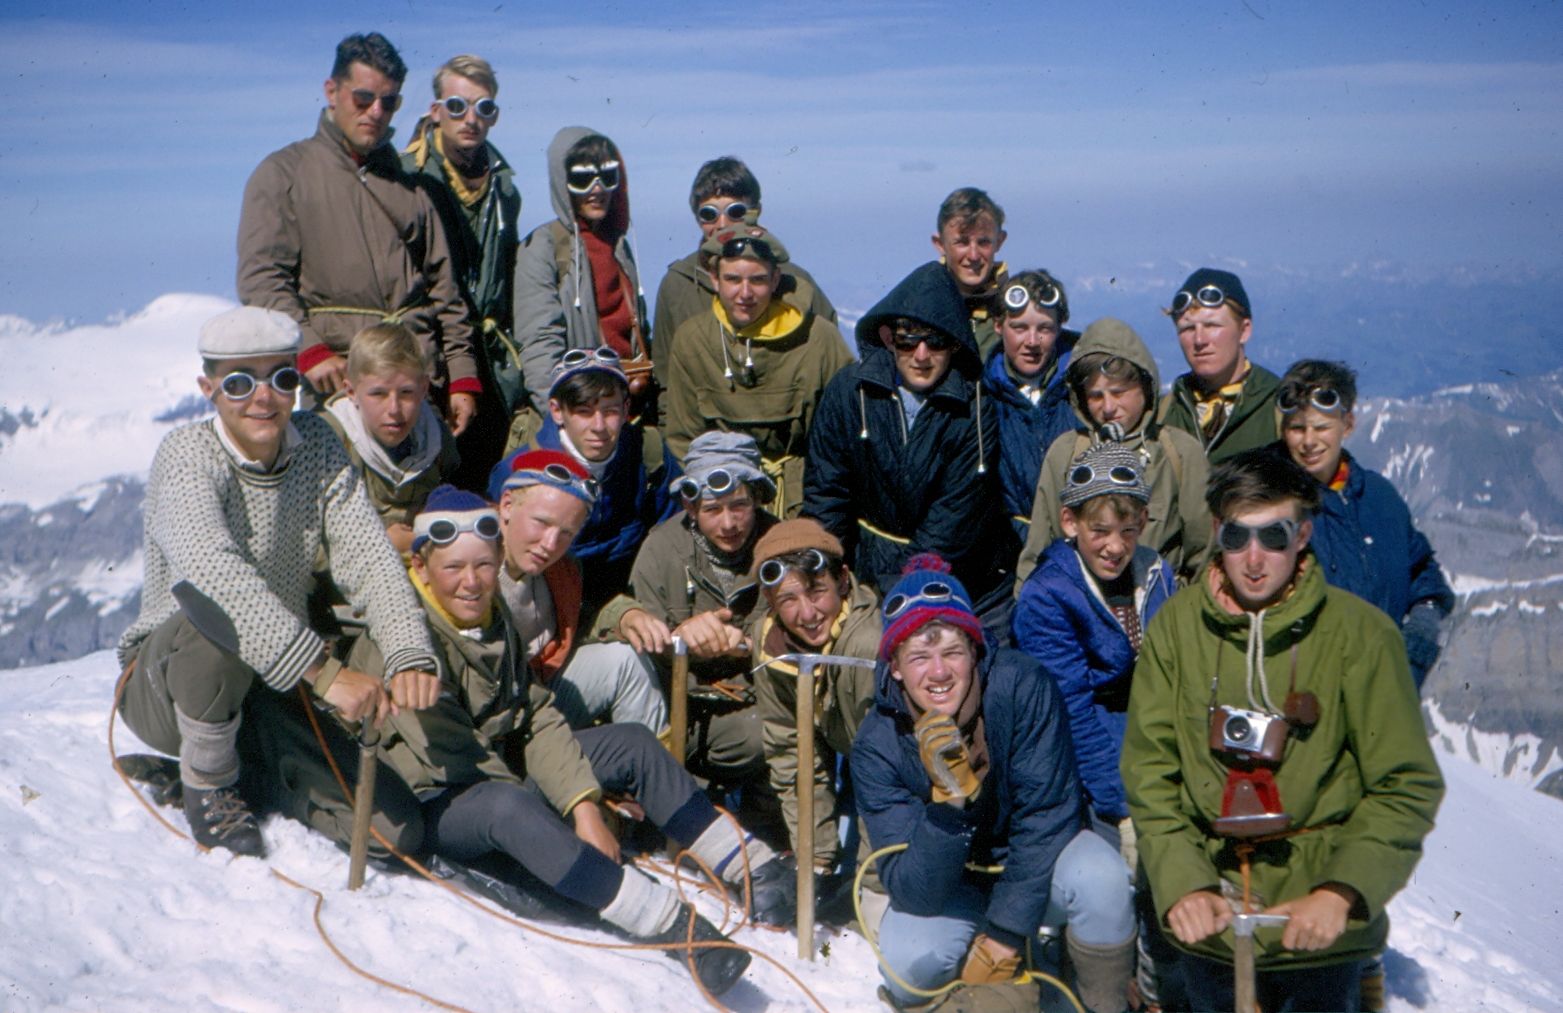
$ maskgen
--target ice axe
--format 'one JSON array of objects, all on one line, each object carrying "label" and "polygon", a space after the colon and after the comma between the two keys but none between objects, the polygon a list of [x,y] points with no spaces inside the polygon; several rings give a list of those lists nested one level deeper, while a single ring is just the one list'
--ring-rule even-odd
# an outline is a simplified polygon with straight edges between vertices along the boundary
[{"label": "ice axe", "polygon": [[1249,913],[1233,915],[1234,942],[1234,979],[1235,1013],[1260,1013],[1257,1001],[1254,938],[1255,930],[1262,926],[1280,926],[1286,923],[1290,916],[1278,914]]},{"label": "ice axe", "polygon": [[814,672],[821,664],[875,669],[875,661],[860,658],[827,654],[795,653],[773,657],[755,668],[753,674],[777,661],[797,665],[798,678],[795,690],[795,715],[797,739],[797,772],[795,779],[798,813],[795,831],[797,876],[797,933],[799,958],[814,960],[813,934],[814,920],[814,814],[813,771],[815,760],[814,737]]}]

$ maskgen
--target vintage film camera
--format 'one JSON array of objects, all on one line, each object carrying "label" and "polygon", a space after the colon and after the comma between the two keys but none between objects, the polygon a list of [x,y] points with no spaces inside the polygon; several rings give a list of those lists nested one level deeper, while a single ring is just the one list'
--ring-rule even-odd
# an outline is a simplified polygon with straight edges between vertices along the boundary
[{"label": "vintage film camera", "polygon": [[1282,761],[1290,725],[1284,717],[1231,706],[1221,705],[1210,708],[1209,745],[1212,751],[1236,754],[1252,762],[1277,765]]}]

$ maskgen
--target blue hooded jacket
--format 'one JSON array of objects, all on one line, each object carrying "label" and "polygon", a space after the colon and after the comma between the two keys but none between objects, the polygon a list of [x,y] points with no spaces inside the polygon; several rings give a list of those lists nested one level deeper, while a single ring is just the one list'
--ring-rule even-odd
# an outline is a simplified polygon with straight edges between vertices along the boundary
[{"label": "blue hooded jacket", "polygon": [[[978,799],[964,808],[931,801],[931,781],[920,760],[912,711],[888,664],[878,665],[875,702],[853,743],[850,766],[858,809],[874,849],[907,842],[907,850],[881,858],[876,867],[897,910],[923,917],[942,913],[956,887],[965,879],[988,895],[988,933],[1009,940],[1031,936],[1040,924],[1049,902],[1053,869],[1062,851],[1085,825],[1083,801],[1060,693],[1036,661],[1012,649],[994,649],[990,640],[976,666],[973,691],[982,692],[981,711],[990,764]],[[999,876],[967,872],[965,863],[1005,865]]]},{"label": "blue hooded jacket", "polygon": [[[1129,816],[1119,767],[1132,672],[1138,657],[1070,540],[1059,538],[1051,544],[1021,588],[1013,618],[1016,647],[1036,659],[1056,682],[1064,700],[1082,781],[1095,814],[1114,823]],[[1138,545],[1130,564],[1142,636],[1155,613],[1176,589],[1172,570],[1153,549]]]},{"label": "blue hooded jacket", "polygon": [[1060,330],[1055,351],[1053,379],[1035,405],[1026,397],[1006,367],[1002,345],[991,354],[985,367],[982,381],[986,391],[991,396],[1000,431],[999,473],[1005,511],[1020,542],[1024,543],[1027,535],[1044,453],[1057,437],[1074,429],[1078,422],[1064,380],[1074,342],[1080,337],[1076,331]]},{"label": "blue hooded jacket", "polygon": [[[983,403],[980,385],[981,366],[966,307],[946,268],[932,261],[911,273],[860,320],[855,331],[861,360],[841,368],[826,387],[810,430],[803,513],[816,519],[845,545],[858,579],[882,591],[896,582],[907,559],[920,552],[934,552],[948,561],[984,613],[993,594],[1003,590],[1005,552],[1014,553],[1013,535],[999,511],[997,418]],[[950,370],[928,393],[914,424],[908,428],[899,393],[899,376],[893,356],[880,340],[878,327],[896,317],[912,318],[957,339]]]}]

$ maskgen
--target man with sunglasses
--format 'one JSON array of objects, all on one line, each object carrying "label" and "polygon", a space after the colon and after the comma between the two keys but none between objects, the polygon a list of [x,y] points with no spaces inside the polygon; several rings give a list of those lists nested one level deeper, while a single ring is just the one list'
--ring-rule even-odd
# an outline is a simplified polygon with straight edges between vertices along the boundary
[{"label": "man with sunglasses", "polygon": [[931,262],[915,270],[859,320],[855,334],[861,359],[838,371],[828,385],[812,424],[805,474],[805,515],[814,517],[845,546],[857,578],[882,591],[896,581],[907,559],[932,550],[950,562],[957,576],[977,595],[978,610],[998,638],[1007,637],[1014,535],[1004,517],[998,481],[999,429],[991,401],[985,403],[980,383],[982,367],[964,303],[945,267]]},{"label": "man with sunglasses", "polygon": [[1252,331],[1252,308],[1240,278],[1231,272],[1204,267],[1193,272],[1174,296],[1169,311],[1190,371],[1179,376],[1162,400],[1156,417],[1159,423],[1187,431],[1200,440],[1210,464],[1215,465],[1247,449],[1266,446],[1278,437],[1275,402],[1279,381],[1276,375],[1246,358],[1246,347]]},{"label": "man with sunglasses", "polygon": [[560,129],[547,149],[550,195],[556,219],[534,229],[523,241],[515,269],[514,304],[515,338],[520,347],[524,379],[537,419],[521,419],[512,429],[524,440],[546,416],[550,374],[567,350],[609,347],[620,356],[631,387],[635,416],[653,406],[649,326],[633,243],[626,168],[620,151],[611,139],[584,126]]},{"label": "man with sunglasses", "polygon": [[487,467],[502,454],[512,412],[526,402],[519,357],[512,335],[513,272],[518,239],[517,220],[522,201],[513,180],[513,170],[487,137],[499,118],[497,79],[489,62],[473,55],[458,55],[441,66],[433,78],[434,101],[415,127],[401,158],[403,168],[428,195],[440,216],[451,252],[452,267],[471,311],[483,383],[480,412],[461,442],[463,466],[455,482],[465,487],[480,488]]},{"label": "man with sunglasses", "polygon": [[759,447],[767,472],[778,487],[778,500],[768,505],[778,517],[795,516],[802,507],[804,462],[808,431],[826,383],[852,358],[839,331],[829,321],[814,315],[808,291],[780,292],[781,268],[789,254],[776,235],[757,225],[742,224],[714,231],[700,249],[717,294],[706,311],[681,324],[676,340],[679,350],[666,374],[667,390],[662,400],[664,434],[674,455],[682,456],[696,435],[717,428],[748,433]]},{"label": "man with sunglasses", "polygon": [[394,47],[379,33],[343,38],[324,90],[327,105],[314,135],[265,158],[246,184],[239,225],[237,291],[243,303],[282,311],[299,323],[304,337],[298,363],[307,381],[306,404],[321,401],[344,385],[347,346],[358,330],[378,322],[401,322],[436,351],[441,365],[439,390],[454,434],[460,435],[475,417],[481,387],[470,322],[440,217],[426,194],[406,174],[389,142],[392,116],[399,107],[406,67]]},{"label": "man with sunglasses", "polygon": [[[1387,903],[1412,875],[1443,793],[1443,782],[1429,744],[1398,629],[1383,613],[1350,593],[1330,586],[1309,545],[1319,501],[1318,483],[1284,454],[1264,447],[1237,455],[1214,470],[1207,495],[1220,551],[1192,585],[1174,596],[1151,621],[1134,674],[1120,769],[1158,917],[1185,955],[1180,962],[1194,1010],[1233,1009],[1232,922],[1235,899],[1247,898],[1249,910],[1289,916],[1283,930],[1255,936],[1259,1002],[1266,1010],[1357,1010],[1360,963],[1383,947],[1388,931]],[[1281,730],[1275,750],[1262,751],[1244,733],[1260,726]],[[1261,806],[1243,804],[1266,782],[1274,798]],[[1245,819],[1263,819],[1262,836],[1246,836]]]},{"label": "man with sunglasses", "polygon": [[[296,367],[300,330],[288,315],[256,307],[239,307],[203,324],[198,344],[203,363],[200,390],[213,404],[217,416],[178,427],[164,438],[152,465],[145,507],[145,580],[140,613],[119,641],[120,662],[131,669],[120,708],[128,726],[148,745],[179,757],[185,813],[198,844],[261,856],[266,849],[253,815],[257,792],[240,792],[241,767],[250,789],[263,762],[277,770],[276,743],[263,741],[240,762],[240,714],[254,697],[272,705],[301,684],[350,722],[433,705],[439,687],[432,647],[402,566],[342,444],[324,419],[292,410],[302,380]],[[384,667],[367,672],[342,667],[307,620],[316,556],[324,555],[333,578],[384,648]],[[346,844],[351,821],[326,814],[309,822]],[[423,829],[415,814],[398,828],[382,821],[381,828],[415,847]],[[308,756],[320,756],[311,737]]]},{"label": "man with sunglasses", "polygon": [[1414,525],[1409,508],[1390,482],[1355,459],[1343,444],[1354,430],[1355,373],[1342,363],[1304,359],[1292,365],[1283,377],[1277,401],[1282,417],[1282,434],[1285,450],[1319,485],[1321,505],[1315,516],[1312,546],[1327,580],[1377,606],[1401,626],[1414,681],[1419,689],[1439,654],[1438,633],[1442,621],[1452,609],[1456,600],[1427,538]]},{"label": "man with sunglasses", "polygon": [[1039,926],[1066,921],[1065,940],[1075,970],[1074,990],[1092,1013],[1124,1010],[1132,964],[1134,925],[1129,879],[1116,849],[1089,829],[1062,699],[1053,681],[1033,658],[998,646],[974,612],[970,597],[942,560],[930,554],[914,557],[885,597],[874,705],[864,719],[851,751],[851,772],[859,811],[878,856],[875,867],[891,899],[878,929],[886,999],[896,1009],[940,1009],[939,992],[958,987],[949,1009],[1007,1011],[1039,1008],[1038,986],[1017,981]]},{"label": "man with sunglasses", "polygon": [[[709,160],[696,171],[688,201],[703,242],[720,230],[758,222],[761,211],[761,184],[742,160],[729,156]],[[717,294],[700,245],[692,253],[670,264],[657,290],[654,309],[653,356],[658,382],[667,389],[677,330],[685,321],[708,313]],[[808,272],[789,260],[779,265],[781,276],[774,293],[776,297],[796,296],[793,301],[805,300],[813,317],[836,325],[837,311]]]}]

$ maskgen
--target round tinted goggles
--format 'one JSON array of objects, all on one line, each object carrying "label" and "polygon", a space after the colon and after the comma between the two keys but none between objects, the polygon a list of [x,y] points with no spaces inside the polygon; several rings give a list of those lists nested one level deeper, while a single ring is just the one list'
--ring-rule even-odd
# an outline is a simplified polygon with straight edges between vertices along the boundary
[{"label": "round tinted goggles", "polygon": [[1223,522],[1218,531],[1218,543],[1224,552],[1243,552],[1256,536],[1262,548],[1274,552],[1284,551],[1291,545],[1299,529],[1299,523],[1289,518],[1283,518],[1261,526],[1251,526],[1232,521]]},{"label": "round tinted goggles", "polygon": [[565,352],[560,361],[563,366],[570,368],[582,366],[594,361],[601,364],[616,367],[622,367],[622,357],[611,348],[605,346],[594,349],[573,349]]},{"label": "round tinted goggles", "polygon": [[[551,462],[539,468],[516,469],[506,484],[507,488],[526,484],[525,477],[531,477],[535,483],[549,485],[574,491],[591,502],[595,502],[599,489],[599,483],[595,478],[580,476],[562,464]],[[519,483],[515,480],[519,477],[523,480]]]},{"label": "round tinted goggles", "polygon": [[728,259],[743,257],[746,253],[750,253],[767,263],[774,265],[779,261],[772,245],[762,238],[744,236],[729,239],[722,244],[721,257]]},{"label": "round tinted goggles", "polygon": [[474,517],[458,520],[447,517],[434,518],[425,525],[420,525],[431,542],[443,546],[455,541],[461,534],[470,532],[488,541],[496,541],[500,536],[500,521],[494,512],[483,512]]},{"label": "round tinted goggles", "polygon": [[607,161],[599,165],[588,163],[569,166],[566,172],[566,187],[569,192],[580,195],[588,194],[596,185],[601,185],[604,190],[611,192],[617,189],[621,182],[621,170],[620,163],[616,161]]},{"label": "round tinted goggles", "polygon": [[682,497],[691,500],[698,499],[707,489],[715,496],[724,495],[736,488],[742,481],[737,474],[725,468],[717,468],[708,473],[702,481],[687,476],[678,480],[675,486]]},{"label": "round tinted goggles", "polygon": [[1340,394],[1333,389],[1321,387],[1308,390],[1305,397],[1289,391],[1282,391],[1277,400],[1278,409],[1284,414],[1289,415],[1311,406],[1321,412],[1332,413],[1341,411],[1343,406]]},{"label": "round tinted goggles", "polygon": [[743,221],[748,213],[749,208],[744,202],[734,202],[723,208],[710,204],[701,205],[696,211],[698,220],[707,224],[715,223],[724,217],[735,223]]},{"label": "round tinted goggles", "polygon": [[291,398],[301,386],[301,374],[295,367],[283,366],[273,371],[268,377],[258,377],[251,373],[240,371],[229,373],[219,381],[219,388],[226,398],[235,401],[242,401],[251,397],[260,383],[267,383],[277,393]]},{"label": "round tinted goggles", "polygon": [[914,606],[947,603],[953,598],[953,588],[948,584],[941,581],[930,581],[916,595],[895,594],[886,599],[883,610],[884,617],[889,620],[894,620]]},{"label": "round tinted goggles", "polygon": [[451,96],[442,100],[441,104],[448,115],[457,120],[464,119],[470,108],[481,120],[492,121],[497,118],[500,109],[493,98],[482,98],[472,103],[460,96]]},{"label": "round tinted goggles", "polygon": [[778,585],[790,570],[796,569],[805,574],[812,575],[822,572],[827,568],[828,562],[823,552],[815,547],[801,552],[801,559],[795,563],[789,563],[780,558],[768,559],[762,562],[758,570],[758,575],[761,585],[768,588]]},{"label": "round tinted goggles", "polygon": [[1204,285],[1194,292],[1180,290],[1173,298],[1171,308],[1174,315],[1182,314],[1195,303],[1203,307],[1212,308],[1221,306],[1226,300],[1226,295],[1220,287],[1213,285]]},{"label": "round tinted goggles", "polygon": [[1010,311],[1021,311],[1029,304],[1034,304],[1040,308],[1054,308],[1058,306],[1062,297],[1060,290],[1056,286],[1049,284],[1041,286],[1039,292],[1033,292],[1024,284],[1012,284],[1004,293],[1004,303]]},{"label": "round tinted goggles", "polygon": [[[1134,468],[1128,465],[1115,465],[1107,469],[1105,476],[1108,481],[1119,486],[1134,486],[1140,484],[1140,473]],[[1083,486],[1092,483],[1098,476],[1097,468],[1089,464],[1081,464],[1072,469],[1068,477],[1069,484],[1073,486]]]}]

